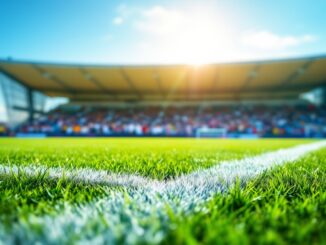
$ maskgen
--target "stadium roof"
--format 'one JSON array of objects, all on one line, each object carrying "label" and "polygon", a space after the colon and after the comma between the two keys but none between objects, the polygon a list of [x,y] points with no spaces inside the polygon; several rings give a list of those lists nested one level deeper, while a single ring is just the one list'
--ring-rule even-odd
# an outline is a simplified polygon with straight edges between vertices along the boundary
[{"label": "stadium roof", "polygon": [[89,65],[55,64],[28,62],[20,62],[4,60],[0,60],[0,71],[29,87],[42,92],[50,96],[67,97],[74,101],[154,101],[169,100],[188,101],[254,99],[290,99],[297,98],[302,93],[326,84],[326,56],[281,60],[235,63],[213,64],[199,66],[183,65]]}]

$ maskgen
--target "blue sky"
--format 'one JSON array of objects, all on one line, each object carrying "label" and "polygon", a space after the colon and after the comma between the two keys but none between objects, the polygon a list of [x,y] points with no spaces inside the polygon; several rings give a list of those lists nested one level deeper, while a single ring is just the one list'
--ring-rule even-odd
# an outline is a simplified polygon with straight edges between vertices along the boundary
[{"label": "blue sky", "polygon": [[148,0],[132,1],[86,0],[58,0],[54,1],[46,0],[1,0],[0,29],[0,58],[12,57],[13,59],[43,61],[86,63],[204,63],[227,61],[304,56],[326,53],[326,1],[280,0],[269,1],[247,0],[232,0],[206,1],[176,0],[152,1]]},{"label": "blue sky", "polygon": [[[0,0],[0,58],[5,59],[40,61],[74,63],[127,64],[141,64],[182,63],[197,64],[229,61],[254,60],[294,57],[326,54],[326,0],[275,0],[271,1],[253,0],[162,0],[139,0],[135,1],[95,0]],[[5,111],[0,92],[0,121],[5,120]]]}]

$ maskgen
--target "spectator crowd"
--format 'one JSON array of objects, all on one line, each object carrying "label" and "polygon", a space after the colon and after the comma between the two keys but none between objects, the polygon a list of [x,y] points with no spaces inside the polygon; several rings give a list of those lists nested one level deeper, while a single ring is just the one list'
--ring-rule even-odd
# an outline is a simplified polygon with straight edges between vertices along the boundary
[{"label": "spectator crowd", "polygon": [[179,107],[148,107],[121,109],[95,108],[84,107],[72,110],[68,108],[57,109],[36,119],[33,123],[25,123],[19,126],[14,133],[23,133],[27,134],[40,133],[52,136],[190,136],[195,136],[198,129],[207,128],[222,128],[226,130],[228,137],[252,136],[251,135],[262,137],[326,137],[326,107],[304,106],[201,106],[193,107],[189,106]]}]

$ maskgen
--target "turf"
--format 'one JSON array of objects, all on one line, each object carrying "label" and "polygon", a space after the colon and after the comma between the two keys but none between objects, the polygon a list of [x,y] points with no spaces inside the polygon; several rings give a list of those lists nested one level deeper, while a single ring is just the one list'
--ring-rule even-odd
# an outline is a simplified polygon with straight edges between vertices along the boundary
[{"label": "turf", "polygon": [[[168,227],[163,227],[158,223],[152,223],[164,232],[165,236],[161,238],[160,243],[194,244],[198,243],[219,244],[280,244],[284,243],[297,244],[326,244],[324,232],[326,228],[326,151],[323,149],[304,158],[296,163],[283,166],[267,172],[249,182],[244,188],[236,187],[226,194],[218,195],[197,212],[185,215],[171,213]],[[199,168],[206,168],[224,160],[236,159],[278,149],[311,142],[306,140],[205,140],[183,139],[44,139],[40,140],[0,139],[0,164],[5,165],[13,164],[25,166],[31,165],[60,166],[66,168],[82,168],[87,167],[121,173],[138,174],[152,178],[163,179],[173,178],[181,174],[191,172]],[[116,191],[123,191],[119,188],[105,187],[70,182],[64,179],[50,180],[43,173],[33,178],[20,174],[0,175],[0,222],[5,228],[1,231],[10,234],[11,227],[18,223],[28,226],[31,214],[40,217],[47,215],[56,216],[68,205],[83,205]],[[31,229],[31,236],[39,231]],[[121,238],[120,242],[127,242]]]},{"label": "turf", "polygon": [[64,208],[63,204],[77,204],[79,205],[88,203],[94,198],[98,198],[106,194],[107,189],[100,186],[95,186],[85,185],[81,183],[75,183],[64,180],[55,181],[47,179],[45,175],[41,175],[31,178],[22,174],[16,175],[0,175],[1,182],[0,189],[0,223],[4,224],[6,227],[10,227],[14,223],[19,220],[25,220],[31,214],[38,215],[53,214]]},{"label": "turf", "polygon": [[191,172],[199,168],[206,168],[216,164],[224,160],[236,159],[282,148],[290,147],[299,144],[311,142],[311,140],[222,140],[168,139],[128,139],[124,138],[104,139],[93,138],[95,139],[65,138],[63,139],[0,139],[0,164],[7,165],[13,164],[18,165],[43,165],[53,167],[58,166],[68,168],[90,168],[108,170],[112,172],[123,173],[137,174],[159,179],[165,179]]},{"label": "turf", "polygon": [[206,212],[199,212],[189,216],[173,217],[174,221],[171,225],[170,234],[166,237],[165,244],[172,240],[180,244],[187,243],[191,244],[199,242],[205,244],[326,244],[326,149],[310,155],[295,163],[280,167],[268,172],[249,182],[243,190],[238,186],[231,190],[228,195],[218,195],[206,205]]}]

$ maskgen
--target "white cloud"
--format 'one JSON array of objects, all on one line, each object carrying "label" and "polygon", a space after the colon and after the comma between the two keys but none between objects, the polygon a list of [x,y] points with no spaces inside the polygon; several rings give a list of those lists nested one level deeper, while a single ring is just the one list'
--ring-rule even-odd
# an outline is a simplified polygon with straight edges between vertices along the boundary
[{"label": "white cloud", "polygon": [[120,25],[124,23],[128,20],[137,12],[135,8],[132,7],[125,4],[121,4],[119,5],[118,5],[115,11],[116,12],[116,16],[112,21],[113,24],[116,25]]},{"label": "white cloud", "polygon": [[118,5],[115,11],[117,15],[112,21],[113,24],[116,25],[120,25],[124,23],[133,13],[134,11],[132,7],[131,9],[128,5],[124,4],[119,4],[121,5]]},{"label": "white cloud", "polygon": [[316,39],[316,37],[311,35],[295,36],[288,35],[286,36],[281,36],[276,34],[269,31],[260,31],[256,32],[249,32],[245,34],[242,38],[242,41],[244,45],[255,48],[266,50],[282,50],[308,43],[314,42]]},{"label": "white cloud", "polygon": [[114,25],[121,25],[124,21],[124,19],[122,17],[118,16],[119,17],[115,17],[112,22]]},{"label": "white cloud", "polygon": [[181,11],[175,10],[170,10],[165,8],[161,6],[155,6],[151,8],[141,12],[142,19],[137,21],[136,21],[135,25],[138,30],[151,34],[162,35],[172,34],[178,30],[182,26],[186,26],[189,21],[184,15]]},{"label": "white cloud", "polygon": [[161,62],[165,62],[173,61],[178,63],[182,62],[195,63],[211,62],[218,57],[225,56],[225,52],[232,52],[230,46],[232,43],[228,39],[231,35],[227,19],[221,15],[211,11],[210,7],[198,7],[178,9],[174,8],[168,8],[161,6],[155,6],[148,9],[141,11],[139,20],[135,21],[134,26],[144,37],[142,42],[139,46],[142,51],[150,54],[152,58]]}]

